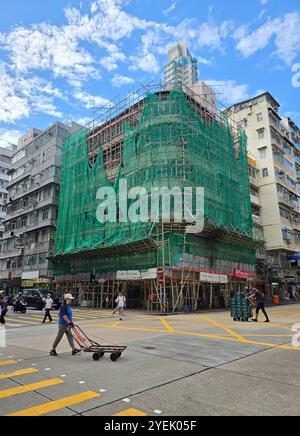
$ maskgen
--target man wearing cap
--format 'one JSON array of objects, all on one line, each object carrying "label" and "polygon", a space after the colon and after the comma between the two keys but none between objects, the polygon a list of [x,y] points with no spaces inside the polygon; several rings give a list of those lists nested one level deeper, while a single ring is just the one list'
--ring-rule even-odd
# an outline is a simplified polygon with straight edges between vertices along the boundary
[{"label": "man wearing cap", "polygon": [[72,354],[73,356],[81,352],[81,350],[76,349],[73,338],[69,329],[74,326],[73,322],[73,318],[72,309],[71,305],[75,298],[70,294],[66,294],[64,297],[64,301],[60,308],[59,315],[59,330],[50,353],[51,356],[57,356],[56,350],[64,335],[66,335],[69,343],[72,350]]}]

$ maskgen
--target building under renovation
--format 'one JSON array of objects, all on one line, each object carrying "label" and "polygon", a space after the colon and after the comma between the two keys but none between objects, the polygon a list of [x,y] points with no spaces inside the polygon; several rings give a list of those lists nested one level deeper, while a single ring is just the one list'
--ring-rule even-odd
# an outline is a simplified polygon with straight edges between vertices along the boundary
[{"label": "building under renovation", "polygon": [[[203,103],[203,96],[198,96],[191,90],[174,85],[173,90],[148,89],[142,97],[136,93],[117,105],[103,110],[97,119],[86,129],[76,132],[66,139],[63,149],[60,203],[54,257],[55,284],[58,292],[67,291],[74,293],[80,305],[93,307],[112,308],[118,291],[122,291],[127,295],[127,307],[163,312],[183,310],[198,310],[209,307],[224,307],[232,290],[245,286],[255,271],[257,241],[253,237],[252,218],[246,144],[246,136],[242,130],[235,130],[225,117],[207,109]],[[168,221],[161,217],[159,206],[154,220],[133,222],[124,220],[124,211],[117,206],[117,221],[99,221],[97,214],[100,202],[98,191],[101,187],[113,188],[118,199],[120,180],[126,180],[129,190],[137,186],[142,187],[150,195],[151,189],[165,187],[204,187],[204,229],[197,234],[186,231],[190,225],[184,218],[180,223],[173,210]]]}]

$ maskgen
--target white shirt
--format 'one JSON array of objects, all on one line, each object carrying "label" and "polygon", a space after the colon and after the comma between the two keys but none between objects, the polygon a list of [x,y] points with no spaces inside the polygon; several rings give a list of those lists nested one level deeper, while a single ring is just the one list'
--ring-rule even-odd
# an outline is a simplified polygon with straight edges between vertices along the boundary
[{"label": "white shirt", "polygon": [[118,296],[115,302],[118,304],[118,307],[124,307],[125,305],[126,300],[125,296],[121,295],[123,296]]},{"label": "white shirt", "polygon": [[45,309],[51,309],[53,304],[53,302],[52,298],[47,299],[49,298],[47,298],[46,301],[46,305]]}]

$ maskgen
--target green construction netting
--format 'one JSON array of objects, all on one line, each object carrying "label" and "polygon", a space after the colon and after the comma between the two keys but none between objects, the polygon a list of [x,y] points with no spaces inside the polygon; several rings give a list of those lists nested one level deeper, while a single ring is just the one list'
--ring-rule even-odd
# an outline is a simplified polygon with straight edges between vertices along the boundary
[{"label": "green construction netting", "polygon": [[[212,118],[205,121],[188,100],[182,91],[176,90],[166,94],[153,94],[146,97],[143,111],[135,128],[124,125],[124,135],[122,159],[113,187],[118,197],[119,180],[126,177],[129,189],[136,186],[142,186],[150,193],[152,187],[205,187],[205,214],[207,226],[242,235],[251,239],[253,234],[245,134],[241,134],[235,143],[226,119],[219,121]],[[103,160],[103,148],[99,146],[96,164],[91,168],[89,163],[88,150],[88,133],[83,129],[66,138],[63,149],[60,204],[55,246],[55,255],[60,257],[82,253],[82,259],[72,261],[77,271],[86,271],[85,251],[106,249],[147,240],[153,228],[153,223],[110,223],[102,224],[97,221],[96,213],[99,202],[96,197],[98,189],[104,186],[110,186]],[[221,241],[211,243],[203,242],[203,237],[194,239],[189,237],[186,244],[190,246],[186,251],[212,256],[255,263],[255,250],[243,246],[243,239],[233,247]],[[156,266],[156,255],[146,250],[141,253],[104,255],[101,264],[109,271],[112,264],[132,269]],[[178,258],[180,244],[172,243],[172,259]],[[93,260],[99,267],[99,251],[97,260]],[[70,259],[65,263],[70,268]]]}]

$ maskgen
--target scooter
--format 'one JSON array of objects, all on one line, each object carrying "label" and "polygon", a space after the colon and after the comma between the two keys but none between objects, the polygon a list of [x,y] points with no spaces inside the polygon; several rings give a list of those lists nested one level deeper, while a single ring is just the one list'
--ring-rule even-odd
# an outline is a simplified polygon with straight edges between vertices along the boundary
[{"label": "scooter", "polygon": [[25,300],[21,298],[22,299],[17,300],[13,305],[13,310],[15,313],[20,312],[23,314],[25,314],[27,311],[27,304]]}]

